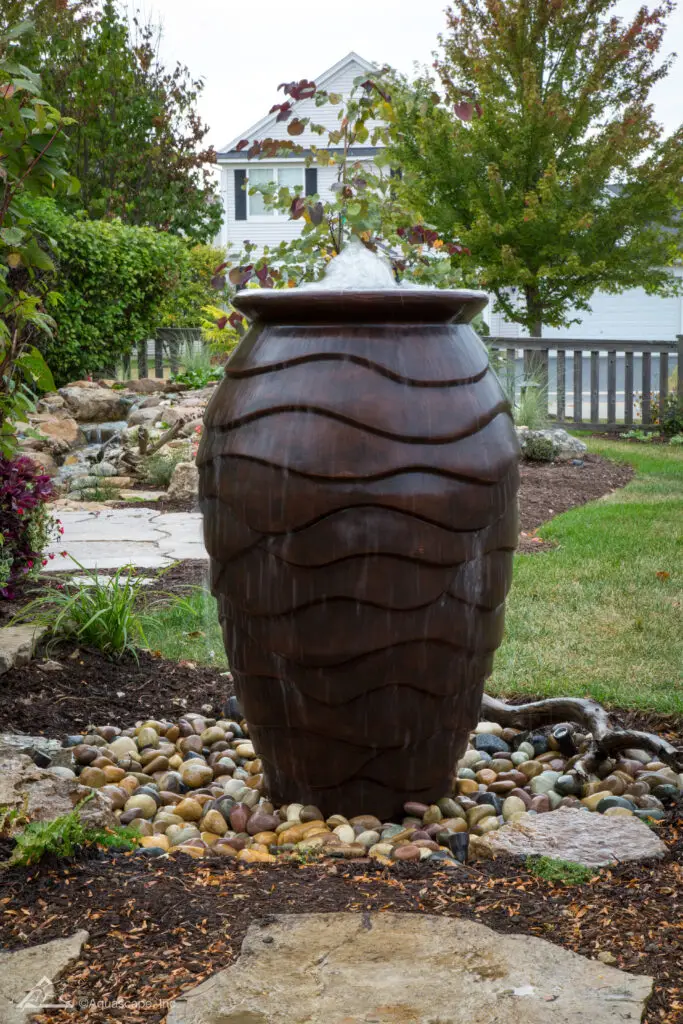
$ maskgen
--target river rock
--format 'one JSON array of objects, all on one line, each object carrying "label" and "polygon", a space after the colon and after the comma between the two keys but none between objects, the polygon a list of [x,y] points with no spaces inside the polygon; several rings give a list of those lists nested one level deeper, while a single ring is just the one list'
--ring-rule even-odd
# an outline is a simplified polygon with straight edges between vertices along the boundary
[{"label": "river rock", "polygon": [[[436,1020],[458,1022],[523,1020],[539,1024],[568,1024],[588,1020],[593,1024],[621,1024],[625,1019],[640,1020],[653,986],[651,977],[631,975],[534,937],[501,934],[481,924],[460,918],[376,912],[281,915],[250,925],[238,961],[175,1000],[168,1013],[167,1024],[217,1024],[230,1021],[257,1024],[291,1024],[295,1021],[405,1021],[414,1024],[432,1024]],[[306,970],[292,970],[292,964],[306,964]]]},{"label": "river rock", "polygon": [[636,861],[666,855],[666,846],[653,832],[634,817],[608,816],[561,806],[558,810],[538,815],[527,814],[513,823],[506,824],[497,831],[471,841],[471,854],[476,857],[486,858],[498,855],[510,855],[522,857],[539,855],[579,863],[589,867],[598,867],[625,861]]}]

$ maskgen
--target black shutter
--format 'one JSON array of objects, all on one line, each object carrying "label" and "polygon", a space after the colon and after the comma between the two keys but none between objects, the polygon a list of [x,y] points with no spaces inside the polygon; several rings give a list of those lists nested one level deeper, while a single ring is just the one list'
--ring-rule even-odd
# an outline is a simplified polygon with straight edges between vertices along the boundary
[{"label": "black shutter", "polygon": [[246,171],[235,169],[234,174],[235,198],[235,220],[244,222],[247,218],[247,194],[245,190],[246,176]]},{"label": "black shutter", "polygon": [[317,177],[318,173],[316,168],[305,168],[305,192],[306,196],[317,194],[318,190]]}]

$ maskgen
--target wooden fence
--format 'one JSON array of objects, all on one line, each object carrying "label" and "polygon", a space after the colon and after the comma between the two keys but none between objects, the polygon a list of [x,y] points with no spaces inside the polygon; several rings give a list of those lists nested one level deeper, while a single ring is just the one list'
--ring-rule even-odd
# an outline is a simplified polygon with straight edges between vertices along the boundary
[{"label": "wooden fence", "polygon": [[[683,403],[683,335],[678,335],[676,340],[655,342],[569,339],[489,337],[485,339],[489,348],[501,352],[497,368],[509,389],[536,385],[545,397],[548,415],[558,426],[573,427],[580,425],[595,429],[625,430],[637,423],[643,426],[652,424],[656,409],[653,405],[667,396],[670,390],[671,356],[675,356],[678,371],[676,388],[679,400]],[[590,357],[588,403],[591,409],[588,418],[584,418],[584,356],[587,352]],[[606,401],[601,401],[601,353],[607,353],[606,360]],[[658,356],[657,381],[652,380],[652,355]],[[517,367],[519,350],[523,351],[523,371],[520,376]],[[572,360],[571,381],[567,373],[567,354]],[[617,388],[618,369],[623,376],[623,388]],[[634,380],[634,366],[639,363],[640,374],[638,380]],[[556,363],[553,383],[550,368]],[[634,400],[639,404],[639,416],[634,408]],[[553,395],[556,400],[552,409]]]}]

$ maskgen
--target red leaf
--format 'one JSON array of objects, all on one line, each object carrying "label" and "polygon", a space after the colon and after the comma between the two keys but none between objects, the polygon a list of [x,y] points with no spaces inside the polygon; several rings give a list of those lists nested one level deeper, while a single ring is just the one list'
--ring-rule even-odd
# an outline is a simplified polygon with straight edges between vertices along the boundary
[{"label": "red leaf", "polygon": [[225,285],[226,280],[225,275],[221,274],[217,274],[212,277],[210,283],[212,288],[216,290],[221,290]]},{"label": "red leaf", "polygon": [[301,197],[297,196],[292,202],[290,208],[290,218],[296,220],[303,216],[305,208],[305,202]]},{"label": "red leaf", "polygon": [[241,139],[237,144],[235,148],[236,151],[240,151],[250,144],[248,139]]},{"label": "red leaf", "polygon": [[221,330],[225,328],[228,322],[228,316],[224,316],[216,321],[216,327]]},{"label": "red leaf", "polygon": [[473,105],[469,102],[463,101],[454,105],[454,112],[459,119],[465,121],[469,121],[472,119],[473,109]]},{"label": "red leaf", "polygon": [[242,315],[237,312],[233,312],[229,318],[228,321],[233,328],[238,328],[242,325],[243,319]]},{"label": "red leaf", "polygon": [[311,222],[315,227],[322,223],[324,212],[324,208],[322,202],[318,202],[313,205],[309,205],[307,209]]},{"label": "red leaf", "polygon": [[215,269],[213,273],[216,275],[220,274],[223,270],[227,268],[229,262],[225,261],[224,261],[217,267]]}]

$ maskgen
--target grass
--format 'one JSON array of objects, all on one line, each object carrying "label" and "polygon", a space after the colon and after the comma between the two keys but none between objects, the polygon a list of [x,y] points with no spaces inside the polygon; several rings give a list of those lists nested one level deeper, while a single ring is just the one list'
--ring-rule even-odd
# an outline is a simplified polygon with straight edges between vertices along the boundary
[{"label": "grass", "polygon": [[547,881],[564,885],[579,885],[588,883],[595,876],[596,872],[578,863],[543,856],[541,857],[527,857],[526,866],[529,871],[536,876]]},{"label": "grass", "polygon": [[218,622],[216,602],[209,592],[198,587],[193,589],[186,597],[176,597],[170,602],[165,598],[152,599],[142,615],[142,624],[147,644],[150,649],[158,651],[166,658],[178,661],[185,660],[227,668],[227,664],[220,627]]},{"label": "grass", "polygon": [[591,696],[610,705],[683,715],[683,452],[680,448],[641,446],[588,439],[591,452],[632,465],[637,473],[632,483],[604,499],[565,513],[538,530],[539,536],[559,546],[548,553],[516,556],[513,585],[508,601],[506,631],[487,690],[498,695],[526,693],[542,696]]}]

